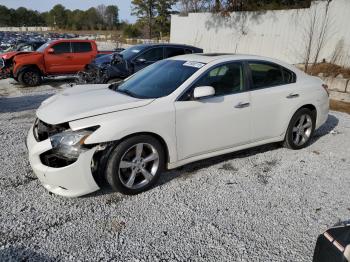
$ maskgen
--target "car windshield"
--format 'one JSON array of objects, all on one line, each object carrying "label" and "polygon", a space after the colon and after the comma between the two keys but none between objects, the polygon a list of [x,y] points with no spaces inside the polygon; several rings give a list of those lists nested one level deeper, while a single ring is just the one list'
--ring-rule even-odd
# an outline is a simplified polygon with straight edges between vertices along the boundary
[{"label": "car windshield", "polygon": [[130,47],[126,49],[119,53],[123,56],[124,59],[129,59],[131,58],[140,52],[143,48],[140,46],[133,46],[135,47]]},{"label": "car windshield", "polygon": [[147,67],[141,71],[140,71],[127,80],[118,84],[113,85],[110,87],[118,92],[124,93],[131,96],[139,98],[158,98],[166,96],[170,94],[175,90],[183,83],[200,68],[196,62],[195,66],[187,61],[170,60],[162,60]]},{"label": "car windshield", "polygon": [[46,48],[50,45],[51,41],[48,42],[40,46],[36,51],[39,52],[43,53]]}]

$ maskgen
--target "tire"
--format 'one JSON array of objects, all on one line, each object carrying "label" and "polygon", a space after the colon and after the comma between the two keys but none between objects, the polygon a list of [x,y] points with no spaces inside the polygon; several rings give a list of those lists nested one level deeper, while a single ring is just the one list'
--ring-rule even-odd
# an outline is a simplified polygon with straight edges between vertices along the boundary
[{"label": "tire", "polygon": [[32,68],[29,68],[25,69],[19,74],[18,79],[21,84],[25,86],[28,86],[32,87],[40,85],[42,81],[42,78],[40,72],[36,69]]},{"label": "tire", "polygon": [[313,134],[315,129],[316,116],[314,111],[312,111],[306,108],[302,108],[296,112],[293,116],[289,124],[286,134],[284,142],[284,146],[289,149],[298,150],[304,148],[308,145]]},{"label": "tire", "polygon": [[159,178],[161,172],[164,170],[165,162],[164,148],[158,140],[151,136],[145,135],[139,135],[127,139],[123,141],[114,148],[109,157],[106,168],[105,175],[106,180],[113,190],[118,191],[124,194],[133,195],[147,190],[155,184]]}]

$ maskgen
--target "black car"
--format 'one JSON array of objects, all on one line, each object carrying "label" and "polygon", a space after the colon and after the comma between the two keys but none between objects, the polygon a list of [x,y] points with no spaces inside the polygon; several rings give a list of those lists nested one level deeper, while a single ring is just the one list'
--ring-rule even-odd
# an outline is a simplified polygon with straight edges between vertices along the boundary
[{"label": "black car", "polygon": [[86,71],[79,75],[79,83],[106,83],[110,81],[123,79],[148,66],[160,60],[179,55],[194,53],[203,53],[203,49],[187,45],[173,44],[140,44],[128,48],[120,52],[116,52],[112,54],[101,56],[97,58],[90,64],[86,66]]}]

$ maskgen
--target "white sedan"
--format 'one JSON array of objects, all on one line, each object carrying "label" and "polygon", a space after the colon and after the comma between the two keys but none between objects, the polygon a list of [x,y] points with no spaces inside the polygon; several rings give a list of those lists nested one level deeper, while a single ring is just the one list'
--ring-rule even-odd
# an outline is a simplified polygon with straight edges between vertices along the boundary
[{"label": "white sedan", "polygon": [[320,79],[307,75],[294,67],[276,60],[257,56],[213,54],[192,54],[172,58],[158,62],[137,73],[126,80],[112,85],[93,85],[70,88],[44,101],[37,111],[37,119],[30,130],[27,140],[30,164],[45,188],[56,194],[72,197],[79,196],[99,190],[101,180],[106,180],[113,189],[126,194],[135,194],[151,188],[164,170],[178,167],[191,162],[239,150],[269,143],[283,141],[285,146],[292,149],[301,149],[307,145],[315,129],[321,126],[327,119],[329,107],[327,87]]}]

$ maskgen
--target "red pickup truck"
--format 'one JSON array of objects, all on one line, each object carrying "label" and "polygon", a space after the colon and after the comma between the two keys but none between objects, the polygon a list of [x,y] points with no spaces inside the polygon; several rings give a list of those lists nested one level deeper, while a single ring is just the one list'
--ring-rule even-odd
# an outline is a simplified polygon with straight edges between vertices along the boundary
[{"label": "red pickup truck", "polygon": [[85,65],[88,64],[99,55],[112,53],[112,51],[98,51],[95,41],[89,40],[56,40],[52,41],[49,41],[34,52],[13,52],[2,55],[0,63],[1,74],[1,78],[11,77],[18,81],[25,86],[35,86],[39,85],[44,77],[49,76],[53,76],[74,74],[84,69]]}]

